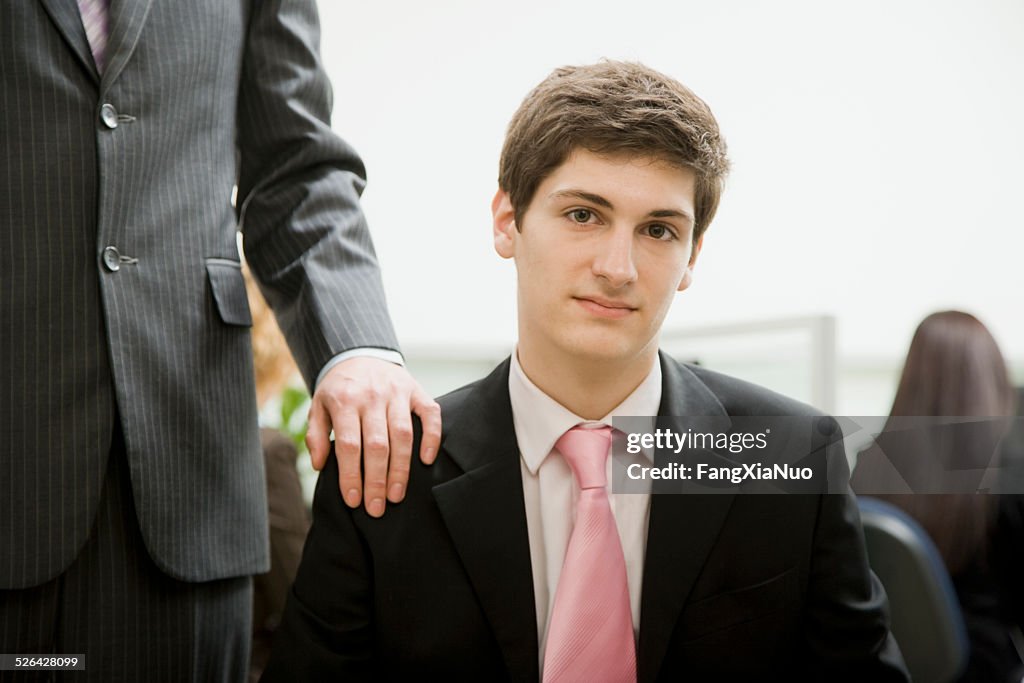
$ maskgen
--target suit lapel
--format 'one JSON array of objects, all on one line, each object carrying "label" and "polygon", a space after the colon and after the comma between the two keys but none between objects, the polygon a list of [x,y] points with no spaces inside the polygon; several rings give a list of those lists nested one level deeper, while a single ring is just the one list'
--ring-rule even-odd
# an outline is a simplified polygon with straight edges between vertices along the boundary
[{"label": "suit lapel", "polygon": [[110,0],[109,35],[107,48],[106,67],[102,76],[102,90],[107,90],[118,77],[134,52],[153,0]]},{"label": "suit lapel", "polygon": [[[733,501],[732,494],[655,494],[651,498],[651,504],[642,593],[638,661],[638,681],[656,680],[667,650],[669,642],[687,599],[717,538]],[[663,375],[662,403],[658,414],[665,416],[702,416],[727,415],[715,395],[689,369],[661,353],[660,359]]]},{"label": "suit lapel", "polygon": [[98,86],[100,80],[86,35],[77,4],[75,0],[40,0],[50,18],[68,45],[71,51]]},{"label": "suit lapel", "polygon": [[461,476],[434,487],[433,492],[442,516],[465,569],[494,632],[513,680],[537,680],[539,676],[537,631],[532,569],[518,450],[508,393],[508,377],[510,364],[508,360],[473,388],[462,404],[464,408],[456,416],[446,416],[445,437],[441,448],[465,471]]}]

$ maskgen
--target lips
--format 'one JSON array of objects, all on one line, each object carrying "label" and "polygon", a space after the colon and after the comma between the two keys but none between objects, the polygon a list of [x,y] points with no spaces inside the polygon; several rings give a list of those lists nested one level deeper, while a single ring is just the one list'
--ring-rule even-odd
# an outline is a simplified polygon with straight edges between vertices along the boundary
[{"label": "lips", "polygon": [[619,319],[627,316],[636,311],[636,308],[624,302],[605,299],[601,297],[574,297],[574,299],[581,307],[595,315],[606,318]]}]

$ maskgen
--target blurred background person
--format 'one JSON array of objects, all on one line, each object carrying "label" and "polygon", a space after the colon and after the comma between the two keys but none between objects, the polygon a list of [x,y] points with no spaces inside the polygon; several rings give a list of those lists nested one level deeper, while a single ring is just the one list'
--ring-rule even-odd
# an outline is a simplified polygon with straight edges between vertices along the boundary
[{"label": "blurred background person", "polygon": [[294,579],[310,523],[310,515],[304,500],[297,465],[299,451],[293,436],[280,429],[264,426],[268,421],[265,416],[267,406],[280,396],[295,377],[298,370],[272,312],[245,267],[246,288],[253,320],[252,341],[257,397],[261,415],[260,439],[265,463],[269,519],[271,563],[270,572],[254,577],[253,616],[253,641],[250,680],[258,680],[267,659],[290,585]]},{"label": "blurred background person", "polygon": [[857,493],[869,494],[900,507],[917,520],[932,538],[951,576],[962,608],[970,642],[969,662],[961,681],[1019,681],[1021,675],[1020,628],[1024,618],[1024,604],[1018,584],[1024,574],[1020,548],[1024,543],[1024,518],[1021,495],[987,495],[973,492],[985,488],[981,472],[992,465],[1008,465],[1006,458],[1019,459],[1020,454],[1003,449],[1003,462],[993,462],[1009,420],[994,419],[964,424],[926,425],[897,419],[923,416],[1005,418],[1013,416],[1016,399],[1003,356],[988,329],[975,316],[959,311],[945,311],[929,315],[917,328],[908,353],[886,428],[873,445],[860,452],[851,483]]}]

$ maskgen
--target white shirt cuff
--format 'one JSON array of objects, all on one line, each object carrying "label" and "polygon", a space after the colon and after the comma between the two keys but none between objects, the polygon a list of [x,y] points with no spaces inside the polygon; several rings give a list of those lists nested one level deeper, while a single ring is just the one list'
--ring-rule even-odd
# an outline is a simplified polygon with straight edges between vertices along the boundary
[{"label": "white shirt cuff", "polygon": [[404,367],[404,360],[401,354],[397,351],[371,347],[357,347],[338,354],[326,363],[318,375],[314,389],[318,386],[328,371],[340,363],[348,359],[356,357],[367,357],[381,359],[395,364]]}]

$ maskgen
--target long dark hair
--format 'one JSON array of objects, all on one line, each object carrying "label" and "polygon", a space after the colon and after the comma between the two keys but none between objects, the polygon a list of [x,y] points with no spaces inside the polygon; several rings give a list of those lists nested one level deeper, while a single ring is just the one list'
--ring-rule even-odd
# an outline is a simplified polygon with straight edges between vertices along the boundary
[{"label": "long dark hair", "polygon": [[890,414],[894,416],[1007,416],[1013,414],[1014,394],[1004,359],[995,340],[987,328],[973,315],[960,311],[944,311],[929,315],[918,326],[911,343]]},{"label": "long dark hair", "polygon": [[[1004,359],[990,331],[973,315],[959,311],[945,311],[931,314],[920,323],[911,343],[890,414],[891,418],[923,416],[958,417],[1009,417],[1014,413],[1015,396]],[[995,497],[970,493],[919,494],[880,496],[903,508],[920,522],[935,542],[950,571],[954,576],[974,561],[984,562],[994,515]],[[984,468],[989,465],[1007,423],[994,421],[977,428],[925,430],[914,455],[927,457],[934,464],[941,460],[944,471]]]}]

